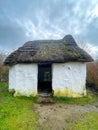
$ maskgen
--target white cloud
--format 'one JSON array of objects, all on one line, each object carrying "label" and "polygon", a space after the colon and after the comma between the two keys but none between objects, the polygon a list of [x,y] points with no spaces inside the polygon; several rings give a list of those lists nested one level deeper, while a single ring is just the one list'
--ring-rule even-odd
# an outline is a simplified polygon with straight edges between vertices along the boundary
[{"label": "white cloud", "polygon": [[75,36],[76,43],[77,41],[78,46],[84,50],[89,54],[95,59],[98,58],[98,46],[92,44],[87,42],[87,41],[80,40],[78,36],[78,38],[76,37]]},{"label": "white cloud", "polygon": [[[42,19],[38,18],[38,23],[36,26],[31,19],[26,19],[22,20],[17,18],[15,18],[16,23],[24,29],[25,33],[25,34],[28,38],[32,38],[32,40],[35,39],[50,39],[48,38],[52,39],[56,39],[54,38],[58,39],[62,37],[60,36],[64,33],[64,29],[63,31],[62,29],[57,26],[59,25],[54,25],[50,24],[48,20],[44,21]],[[47,28],[44,26],[48,26]]]},{"label": "white cloud", "polygon": [[[20,36],[23,42],[26,40],[45,39],[60,39],[64,37],[64,35],[68,34],[72,34],[74,36],[78,36],[84,40],[86,40],[88,43],[97,44],[98,40],[97,35],[96,35],[98,31],[97,25],[98,23],[98,1],[96,0],[88,1],[90,0],[84,1],[86,0],[78,0],[80,1],[70,0],[66,1],[62,0],[52,0],[44,2],[42,1],[40,5],[40,2],[35,2],[31,0],[31,3],[27,2],[28,3],[26,11],[23,9],[19,14],[19,11],[23,5],[24,4],[20,5],[20,8],[15,4],[15,6],[14,7],[11,1],[12,7],[12,9],[7,7],[5,9],[5,6],[1,8],[2,10],[1,16],[3,14],[4,18],[1,17],[7,25],[9,26],[13,26],[15,29],[16,32],[18,30],[17,28],[19,27],[19,31],[22,33],[17,32],[18,35],[17,38],[18,40],[19,36]],[[90,44],[88,45],[91,50],[87,52],[89,52],[95,57],[98,52],[98,46],[94,46]],[[12,41],[13,42],[14,37],[12,40],[12,32],[11,35],[11,39],[9,45]],[[6,31],[4,34],[4,39],[5,37]],[[17,5],[19,5],[18,1],[17,3],[16,1]],[[15,9],[13,12],[12,10],[15,8]],[[44,5],[46,4],[47,6]],[[31,4],[31,9],[30,7]],[[16,39],[15,40],[17,43]]]},{"label": "white cloud", "polygon": [[[16,18],[15,19],[16,23],[24,29],[26,37],[28,37],[29,40],[42,39],[57,39],[64,38],[61,36],[64,36],[66,31],[63,29],[59,27],[59,23],[63,22],[61,21],[59,21],[58,24],[55,25],[51,24],[49,20],[47,19],[44,21],[43,22],[44,18],[41,18],[45,16],[40,17],[42,16],[38,17],[37,19],[38,23],[35,25],[31,19],[21,19],[23,20]],[[84,43],[84,48],[82,44],[82,48],[88,52],[94,59],[96,59],[98,52],[98,46],[95,46],[89,43],[88,42],[86,46]],[[73,32],[74,30],[74,34],[77,35],[80,33],[82,33],[83,29],[78,25],[78,21],[75,21],[74,19],[73,24],[69,22],[70,27],[68,28],[67,29],[67,33],[69,29],[69,32],[71,32],[71,28]],[[74,25],[76,26],[72,27],[74,23]],[[44,26],[48,26],[48,28],[47,28]],[[62,18],[63,20],[63,17]]]},{"label": "white cloud", "polygon": [[97,4],[92,11],[92,15],[98,17],[98,2]]},{"label": "white cloud", "polygon": [[87,45],[89,49],[88,53],[91,54],[94,59],[98,58],[98,46],[95,46],[91,44],[87,44]]}]

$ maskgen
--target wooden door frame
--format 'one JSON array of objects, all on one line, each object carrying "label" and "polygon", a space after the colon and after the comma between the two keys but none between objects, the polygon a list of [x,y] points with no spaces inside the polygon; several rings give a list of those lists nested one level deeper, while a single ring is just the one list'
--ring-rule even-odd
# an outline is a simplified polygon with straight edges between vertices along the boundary
[{"label": "wooden door frame", "polygon": [[[52,93],[52,64],[38,64],[38,86],[37,86],[37,91],[38,91],[38,93]],[[43,76],[46,71],[45,71],[45,68],[46,70],[48,69],[48,71],[47,72],[49,72],[50,73],[50,80],[49,81],[45,81],[44,77]],[[43,78],[41,79],[41,78]],[[42,81],[41,81],[42,80]]]}]

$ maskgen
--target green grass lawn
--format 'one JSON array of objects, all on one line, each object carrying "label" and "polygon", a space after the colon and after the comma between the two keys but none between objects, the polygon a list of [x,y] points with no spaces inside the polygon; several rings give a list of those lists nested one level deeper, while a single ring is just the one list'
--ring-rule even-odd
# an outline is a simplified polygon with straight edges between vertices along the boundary
[{"label": "green grass lawn", "polygon": [[98,130],[98,113],[94,112],[89,112],[84,114],[83,113],[83,118],[80,119],[75,122],[74,123],[71,127],[71,130]]},{"label": "green grass lawn", "polygon": [[81,105],[90,104],[94,102],[98,101],[98,95],[93,95],[92,97],[91,93],[88,93],[87,96],[80,98],[82,97],[78,98],[66,97],[56,97],[58,96],[53,97],[54,102],[56,103],[60,103],[73,104]]},{"label": "green grass lawn", "polygon": [[[36,112],[34,107],[34,103],[37,103],[37,98],[35,97],[14,97],[10,94],[9,93],[7,89],[7,83],[0,83],[0,130],[39,130],[38,117],[37,113]],[[89,113],[85,113],[83,119],[79,119],[74,122],[70,128],[70,130],[98,130],[98,113],[96,112],[93,112]],[[91,103],[97,101],[98,101],[98,96],[93,96],[89,94],[86,97],[82,98],[75,98],[57,97],[53,97],[54,103],[61,103],[76,104],[85,105],[83,104]],[[66,126],[65,129],[66,130]]]},{"label": "green grass lawn", "polygon": [[35,110],[33,104],[35,101],[36,103],[36,99],[35,97],[31,98],[30,96],[30,98],[24,97],[12,97],[7,91],[7,83],[0,83],[0,130],[37,130],[38,128],[38,117],[36,113],[35,114]]}]

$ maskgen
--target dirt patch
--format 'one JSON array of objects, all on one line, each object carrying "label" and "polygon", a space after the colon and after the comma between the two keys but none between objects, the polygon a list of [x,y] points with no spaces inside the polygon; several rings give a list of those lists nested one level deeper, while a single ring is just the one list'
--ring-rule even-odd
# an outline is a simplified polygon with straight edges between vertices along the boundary
[{"label": "dirt patch", "polygon": [[39,118],[40,130],[65,130],[63,129],[67,130],[70,130],[70,127],[69,126],[78,119],[84,118],[83,114],[87,112],[93,112],[91,111],[98,112],[98,102],[97,102],[91,105],[87,104],[89,105],[76,105],[60,104],[35,104],[36,109],[39,116]]}]

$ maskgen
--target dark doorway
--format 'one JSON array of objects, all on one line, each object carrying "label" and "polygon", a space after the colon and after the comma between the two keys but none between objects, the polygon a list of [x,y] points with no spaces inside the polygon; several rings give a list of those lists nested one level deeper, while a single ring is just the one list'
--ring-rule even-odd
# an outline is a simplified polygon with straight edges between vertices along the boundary
[{"label": "dark doorway", "polygon": [[38,93],[48,93],[46,94],[52,93],[52,74],[51,70],[52,72],[51,65],[52,64],[39,64],[38,67]]}]

